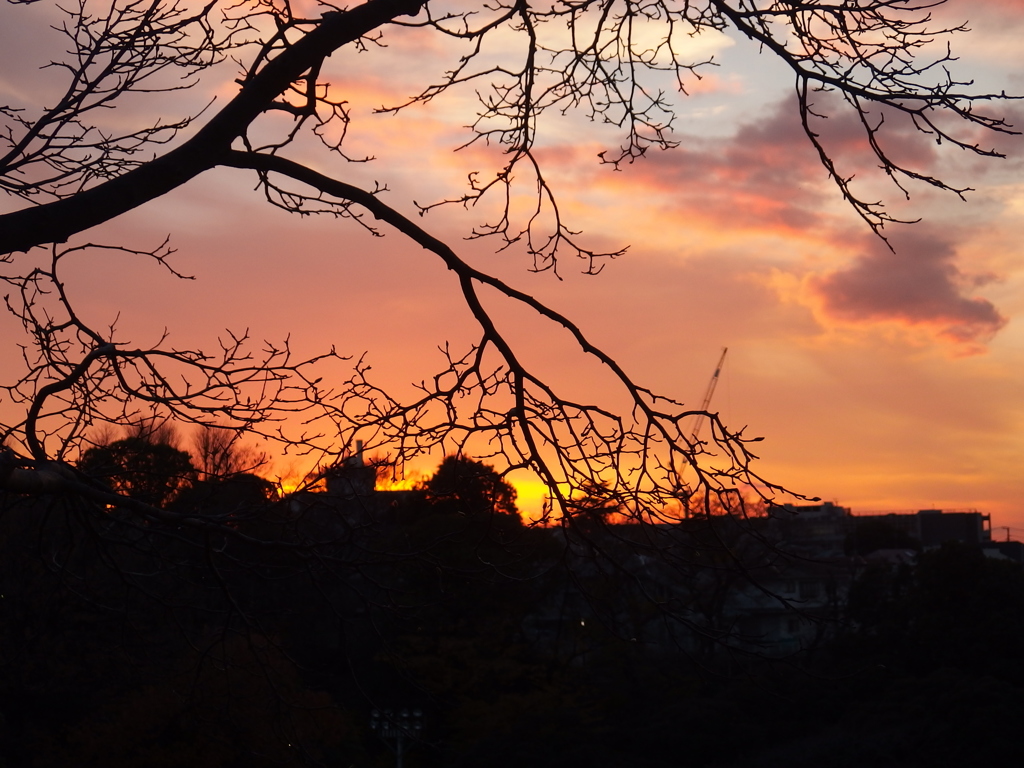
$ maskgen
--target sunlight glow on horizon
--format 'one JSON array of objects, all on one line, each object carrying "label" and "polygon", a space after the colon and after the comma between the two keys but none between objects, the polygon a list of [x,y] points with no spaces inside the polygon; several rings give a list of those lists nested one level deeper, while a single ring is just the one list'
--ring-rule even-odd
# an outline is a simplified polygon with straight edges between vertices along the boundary
[{"label": "sunlight glow on horizon", "polygon": [[[912,202],[870,181],[860,189],[884,191],[893,209],[923,223],[887,229],[897,252],[891,256],[840,198],[788,110],[792,87],[751,68],[752,55],[727,39],[712,51],[720,65],[690,100],[679,97],[678,150],[654,152],[617,172],[596,160],[611,133],[573,117],[552,119],[539,154],[570,224],[592,243],[632,247],[596,278],[579,279],[572,258],[562,262],[560,276],[526,273],[527,259],[515,246],[496,255],[488,242],[463,239],[492,209],[441,208],[417,221],[468,260],[560,310],[627,367],[639,383],[688,402],[704,388],[716,350],[727,345],[738,354],[729,364],[736,383],[730,426],[764,436],[758,470],[766,478],[851,508],[977,508],[1003,524],[1024,526],[1024,393],[1018,375],[1024,364],[1024,247],[1019,234],[1024,211],[1024,139],[999,137],[1007,161],[964,159],[895,130],[891,140],[913,150],[926,174],[953,169],[970,192],[966,202],[911,184]],[[141,345],[168,328],[175,346],[214,349],[219,328],[250,328],[254,340],[293,337],[300,351],[336,348],[356,356],[366,351],[387,390],[403,392],[434,373],[438,346],[474,339],[475,330],[445,265],[391,231],[376,239],[345,221],[286,216],[252,195],[252,178],[220,168],[88,235],[95,242],[124,242],[140,248],[172,232],[175,267],[198,278],[185,284],[127,258],[68,265],[68,282],[83,317],[100,328],[119,318],[119,335]],[[389,186],[380,198],[413,219],[417,203],[463,194],[468,170],[492,171],[503,159],[500,146],[450,152],[462,140],[472,93],[397,115],[369,115],[373,108],[409,97],[412,85],[452,52],[438,47],[417,54],[415,29],[388,31],[403,57],[394,63],[385,49],[332,57],[328,67],[338,95],[354,105],[351,151],[381,158],[365,165],[320,156],[316,168],[365,186],[379,179]],[[1024,84],[1024,57],[1019,46],[986,47],[984,34],[1007,34],[1024,24],[1024,5],[986,0],[972,7],[987,20],[989,32],[953,39],[954,51],[978,57],[983,69]],[[591,378],[563,358],[558,336],[515,317],[509,323],[525,350],[565,381]],[[509,476],[525,519],[539,516],[548,493],[541,481],[516,472]],[[16,77],[0,76],[11,99],[26,99],[56,71],[22,77],[17,61]],[[434,466],[380,485],[382,489],[409,490],[434,471]],[[29,44],[0,27],[9,59]],[[279,486],[288,493],[302,485],[289,468]],[[226,81],[217,90],[219,108],[238,87]],[[718,109],[721,117],[694,119],[690,110]],[[859,156],[842,167],[861,174],[865,165]],[[18,366],[17,351],[8,348],[0,362]],[[1020,125],[1019,108],[1006,109],[1010,122]],[[853,146],[838,127],[837,146]],[[330,369],[328,382],[346,376]]]}]

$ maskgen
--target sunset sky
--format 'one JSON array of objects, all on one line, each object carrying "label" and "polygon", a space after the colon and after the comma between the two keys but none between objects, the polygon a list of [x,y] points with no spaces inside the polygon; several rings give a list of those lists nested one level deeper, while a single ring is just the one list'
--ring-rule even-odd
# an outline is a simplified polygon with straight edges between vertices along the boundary
[{"label": "sunset sky", "polygon": [[[1006,160],[987,160],[896,128],[887,139],[920,170],[972,190],[965,201],[917,184],[910,202],[872,170],[849,115],[832,117],[826,133],[843,173],[856,174],[867,197],[883,197],[894,213],[921,223],[886,228],[893,252],[844,203],[800,129],[787,72],[753,45],[729,35],[710,34],[693,40],[694,58],[713,56],[718,65],[677,98],[676,150],[656,152],[618,172],[599,162],[598,153],[617,145],[617,133],[574,116],[545,118],[539,155],[571,225],[597,248],[630,248],[593,277],[567,259],[555,273],[529,273],[530,259],[514,248],[496,255],[488,243],[461,239],[493,211],[443,209],[418,221],[466,257],[571,316],[643,385],[697,406],[723,346],[730,350],[712,408],[750,435],[762,435],[760,474],[797,491],[862,511],[972,508],[992,515],[995,534],[1024,538],[1024,339],[1024,139],[977,134],[977,140],[1009,154]],[[334,344],[341,353],[366,356],[379,378],[401,388],[430,374],[440,361],[439,344],[468,345],[474,333],[452,277],[432,255],[393,234],[375,239],[346,221],[290,216],[265,204],[244,172],[221,169],[82,238],[142,246],[171,233],[176,267],[197,280],[178,282],[153,265],[124,257],[82,262],[67,281],[99,327],[119,318],[122,335],[143,344],[167,327],[174,343],[210,345],[222,328],[247,329],[257,339],[290,337],[298,351],[312,353]],[[411,217],[420,204],[462,193],[467,172],[492,169],[499,156],[480,147],[455,153],[473,116],[472,91],[460,92],[398,115],[372,114],[373,108],[402,101],[451,63],[453,53],[422,32],[403,30],[387,35],[388,47],[336,53],[325,75],[352,107],[348,154],[375,156],[370,164],[349,166],[302,146],[292,155],[357,184],[387,183],[386,202]],[[983,92],[1024,93],[1024,5],[1006,0],[951,1],[937,16],[969,22],[971,31],[953,37],[957,66]],[[47,8],[0,6],[0,103],[30,104],[54,73],[36,73]],[[559,339],[507,315],[509,329],[556,378],[576,375]],[[166,103],[192,105],[233,93],[229,68],[221,78]],[[1024,103],[990,107],[1024,127]],[[15,338],[18,330],[6,319],[3,332]],[[150,104],[136,109],[155,113],[168,107]]]}]

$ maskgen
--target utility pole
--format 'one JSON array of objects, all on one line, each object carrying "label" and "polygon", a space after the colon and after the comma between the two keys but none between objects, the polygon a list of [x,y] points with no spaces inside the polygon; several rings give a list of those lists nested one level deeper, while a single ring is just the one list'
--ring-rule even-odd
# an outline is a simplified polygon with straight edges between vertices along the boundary
[{"label": "utility pole", "polygon": [[421,709],[403,709],[397,712],[390,709],[380,710],[374,709],[371,714],[371,729],[381,737],[396,756],[396,768],[403,768],[404,755],[411,743],[421,737],[423,714]]}]

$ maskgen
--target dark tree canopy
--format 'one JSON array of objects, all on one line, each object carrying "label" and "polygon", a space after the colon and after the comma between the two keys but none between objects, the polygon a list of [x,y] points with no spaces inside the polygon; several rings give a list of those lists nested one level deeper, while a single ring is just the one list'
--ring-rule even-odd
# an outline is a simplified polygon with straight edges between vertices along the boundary
[{"label": "dark tree canopy", "polygon": [[276,488],[270,481],[252,473],[237,473],[225,478],[198,479],[178,494],[174,501],[175,509],[222,515],[229,515],[233,513],[251,513],[261,510],[278,499]]},{"label": "dark tree canopy", "polygon": [[191,487],[197,480],[197,471],[189,454],[164,442],[156,442],[136,436],[122,439],[106,445],[96,446],[85,451],[77,464],[77,468],[88,476],[106,484],[115,492],[149,505],[161,507],[174,500],[185,490]]},{"label": "dark tree canopy", "polygon": [[515,503],[516,490],[490,466],[482,462],[460,456],[448,456],[441,463],[435,473],[426,484],[427,500],[438,510],[453,512],[473,518],[478,518],[495,514],[518,518],[519,514]]}]

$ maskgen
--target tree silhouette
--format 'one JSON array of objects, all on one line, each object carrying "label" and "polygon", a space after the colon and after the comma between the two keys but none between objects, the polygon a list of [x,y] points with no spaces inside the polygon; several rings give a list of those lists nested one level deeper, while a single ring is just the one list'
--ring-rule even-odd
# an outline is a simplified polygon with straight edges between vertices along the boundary
[{"label": "tree silhouette", "polygon": [[618,504],[613,493],[603,484],[586,485],[581,490],[580,494],[569,503],[574,517],[581,521],[586,526],[603,525],[608,523],[618,510]]},{"label": "tree silhouette", "polygon": [[[431,232],[423,217],[439,206],[498,202],[468,238],[526,249],[535,270],[556,272],[574,258],[592,274],[626,245],[597,250],[576,232],[539,152],[548,120],[568,111],[621,129],[621,145],[601,160],[617,166],[673,144],[674,102],[662,89],[711,63],[688,60],[680,40],[706,32],[739,34],[791,69],[796,85],[796,112],[839,193],[876,232],[893,219],[882,205],[862,197],[821,133],[822,119],[846,112],[889,179],[963,192],[922,171],[887,150],[886,131],[906,129],[981,156],[996,156],[978,133],[1013,131],[989,106],[1004,96],[979,91],[952,75],[951,52],[928,58],[927,42],[953,32],[931,19],[931,0],[759,4],[744,0],[595,0],[534,4],[518,0],[451,6],[417,0],[367,0],[349,8],[274,0],[213,0],[203,3],[10,0],[0,5],[0,25],[32,35],[30,12],[50,11],[68,52],[39,62],[62,81],[52,96],[25,87],[25,102],[0,104],[0,252],[9,318],[22,329],[22,366],[0,385],[0,504],[19,506],[42,565],[89,620],[97,614],[129,626],[145,605],[149,627],[176,627],[191,649],[213,634],[297,647],[308,658],[378,653],[391,625],[453,595],[473,594],[484,579],[534,583],[556,563],[576,562],[575,583],[599,586],[613,603],[625,578],[660,616],[687,625],[689,608],[654,588],[691,578],[701,561],[668,530],[692,499],[728,498],[747,486],[770,502],[780,490],[752,467],[751,437],[644,386],[565,314],[480,268]],[[287,342],[253,342],[247,331],[225,332],[213,349],[178,347],[168,332],[150,345],[78,306],[74,285],[82,267],[101,275],[112,254],[146,259],[177,277],[171,241],[141,246],[98,242],[93,230],[202,177],[240,178],[277,209],[406,239],[449,270],[478,335],[467,349],[444,347],[441,368],[401,398],[374,381],[367,358],[356,359],[347,376],[324,375],[344,359],[333,349],[312,357],[297,357]],[[137,424],[142,413],[188,427],[203,426],[261,438],[330,466],[358,445],[390,455],[399,467],[428,455],[486,456],[494,470],[453,459],[429,493],[458,501],[467,515],[491,511],[499,536],[483,538],[482,525],[445,518],[421,535],[351,514],[316,493],[267,504],[242,519],[230,503],[209,513],[181,496],[197,475],[183,451],[137,434],[100,447],[89,442],[103,426]],[[468,143],[500,147],[501,161],[471,176],[467,187],[436,200],[384,199],[389,168],[379,168],[375,187],[351,182],[346,98],[323,77],[328,56],[357,50],[380,67],[412,68],[387,43],[398,32],[425,46],[451,46],[456,62],[440,72],[424,72],[417,94],[382,111],[410,110],[448,94],[478,96],[477,106],[452,120],[471,125]],[[503,474],[533,471],[549,489],[548,524],[573,528],[580,500],[600,488],[600,505],[635,523],[628,537],[603,533],[583,549],[538,528],[528,538],[562,551],[537,564],[508,542],[523,536]],[[546,379],[502,320],[510,304],[536,318],[608,373],[617,389],[600,401],[580,400],[570,386]],[[149,110],[123,109],[111,126],[109,109],[200,85],[219,99],[205,108],[154,121]],[[728,514],[702,517],[710,544],[734,559],[723,538],[747,517],[747,505],[721,504]],[[212,450],[200,469],[207,474],[230,473]],[[694,417],[707,421],[703,441],[694,439]],[[552,598],[581,598],[580,590],[553,590]],[[339,269],[363,255],[342,249]],[[241,495],[267,497],[258,481]]]},{"label": "tree silhouette", "polygon": [[226,479],[244,473],[251,473],[267,463],[269,459],[266,453],[241,444],[239,434],[230,430],[219,429],[215,426],[203,424],[193,439],[192,446],[196,466],[204,479]]},{"label": "tree silhouette", "polygon": [[518,511],[515,504],[516,490],[491,467],[481,462],[459,456],[449,456],[444,459],[435,473],[426,484],[428,499],[433,506],[469,517],[483,517],[497,514],[518,518]]},{"label": "tree silhouette", "polygon": [[192,486],[197,478],[197,471],[189,454],[165,442],[154,442],[144,437],[132,436],[106,445],[98,446],[86,450],[77,464],[79,471],[106,484],[115,492],[149,505],[162,506],[172,501],[186,489]]},{"label": "tree silhouette", "polygon": [[[671,149],[674,104],[659,86],[667,75],[679,84],[709,63],[687,59],[682,37],[732,30],[792,70],[802,127],[843,196],[876,231],[892,218],[880,204],[860,197],[819,131],[824,116],[852,112],[877,163],[897,185],[912,180],[962,193],[887,152],[886,130],[905,127],[979,155],[998,155],[978,141],[975,129],[1013,132],[985,106],[1004,96],[976,91],[952,75],[950,52],[930,57],[927,42],[952,32],[930,17],[931,3],[794,4],[779,8],[727,0],[692,3],[592,0],[543,6],[505,0],[474,10],[451,9],[419,0],[370,0],[344,11],[326,2],[308,18],[287,2],[247,0],[198,6],[135,2],[57,7],[71,54],[62,63],[64,89],[50,107],[30,103],[0,106],[0,186],[17,209],[0,215],[0,253],[12,265],[3,278],[13,290],[9,306],[30,335],[24,372],[3,391],[25,411],[1,427],[10,448],[0,477],[8,489],[72,491],[106,503],[99,491],[62,470],[90,429],[103,422],[130,423],[142,404],[180,421],[257,432],[297,449],[337,456],[358,439],[389,452],[399,464],[431,451],[485,452],[507,468],[530,468],[549,486],[554,517],[569,513],[578,490],[605,484],[621,513],[642,520],[696,489],[711,495],[745,482],[770,497],[776,489],[753,472],[746,439],[707,414],[719,465],[698,461],[706,447],[691,438],[694,412],[643,387],[564,315],[465,261],[412,217],[444,204],[468,204],[498,197],[498,214],[470,235],[525,246],[538,270],[556,270],[565,256],[581,257],[588,273],[623,250],[597,251],[586,246],[564,218],[559,196],[544,174],[538,142],[550,116],[569,111],[621,128],[623,143],[602,162],[629,163],[652,148]],[[174,273],[169,243],[145,250],[87,242],[90,229],[209,173],[248,173],[270,204],[293,213],[333,215],[377,234],[394,231],[429,251],[453,272],[481,334],[469,350],[447,352],[447,368],[423,385],[417,397],[399,402],[369,379],[369,365],[359,360],[349,380],[326,385],[313,367],[317,359],[295,360],[286,342],[253,353],[247,334],[228,334],[216,354],[167,346],[135,347],[80,314],[65,286],[69,257],[100,264],[105,253],[119,251],[151,258]],[[378,192],[345,181],[347,112],[344,98],[321,77],[325,59],[345,47],[387,57],[386,39],[397,27],[421,40],[468,46],[451,70],[427,74],[418,94],[383,111],[409,110],[451,92],[469,91],[479,96],[469,141],[500,145],[505,157],[496,168],[472,176],[467,191],[433,203],[389,206]],[[537,314],[610,371],[627,400],[626,411],[578,402],[526,364],[494,315],[493,294]],[[218,81],[229,58],[242,64],[232,97],[205,113],[107,129],[101,114],[142,94],[160,94]],[[274,418],[297,410],[307,428],[288,434]],[[6,25],[27,24],[22,1],[5,4]],[[302,163],[306,138],[324,147],[324,163]],[[532,190],[534,201],[521,217],[510,203],[522,187]]]}]

